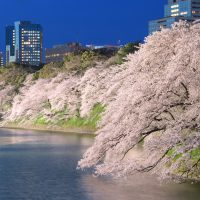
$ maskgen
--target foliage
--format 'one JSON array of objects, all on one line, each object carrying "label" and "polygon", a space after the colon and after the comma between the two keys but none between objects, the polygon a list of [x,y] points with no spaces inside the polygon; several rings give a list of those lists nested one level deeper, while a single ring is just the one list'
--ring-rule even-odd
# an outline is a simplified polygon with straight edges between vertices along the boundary
[{"label": "foliage", "polygon": [[104,61],[106,58],[103,56],[102,56],[94,51],[90,50],[86,50],[77,55],[78,54],[68,54],[70,55],[66,56],[64,66],[64,70],[70,71],[74,71],[78,73],[80,73],[85,72],[88,68],[92,68],[92,67],[96,66],[97,62],[102,61]]},{"label": "foliage", "polygon": [[95,53],[92,51],[85,51],[81,56],[81,68],[83,69],[89,67],[89,66],[92,67],[95,65],[95,58],[94,60],[95,56]]},{"label": "foliage", "polygon": [[10,84],[11,85],[15,86],[16,90],[17,90],[22,86],[24,81],[25,81],[26,77],[30,72],[31,71],[27,68],[16,64],[10,64],[10,66],[8,66],[0,68],[0,82],[5,82],[6,85]]},{"label": "foliage", "polygon": [[106,58],[97,54],[93,51],[82,51],[77,54],[78,53],[71,53],[65,56],[64,61],[65,62],[52,63],[46,64],[42,69],[38,71],[33,74],[33,80],[37,80],[41,78],[43,79],[47,79],[56,77],[59,73],[69,73],[73,72],[80,73],[84,72],[86,69],[90,67],[90,68],[95,66],[97,61],[104,61],[105,59]]},{"label": "foliage", "polygon": [[119,50],[117,54],[118,56],[118,64],[122,64],[125,60],[126,62],[126,58],[129,54],[133,54],[137,51],[138,51],[140,43],[141,42],[131,42],[127,44]]},{"label": "foliage", "polygon": [[38,80],[39,78],[46,79],[52,78],[57,76],[57,74],[61,71],[63,64],[64,63],[52,63],[44,65],[44,67],[38,71],[33,74],[33,80]]},{"label": "foliage", "polygon": [[190,153],[191,157],[194,161],[196,161],[200,160],[200,146],[199,148],[193,149],[192,149]]},{"label": "foliage", "polygon": [[132,42],[127,44],[123,47],[122,47],[115,53],[110,57],[108,57],[106,64],[108,67],[114,65],[122,65],[125,61],[126,63],[127,57],[129,54],[133,54],[138,51],[140,46],[140,42]]}]

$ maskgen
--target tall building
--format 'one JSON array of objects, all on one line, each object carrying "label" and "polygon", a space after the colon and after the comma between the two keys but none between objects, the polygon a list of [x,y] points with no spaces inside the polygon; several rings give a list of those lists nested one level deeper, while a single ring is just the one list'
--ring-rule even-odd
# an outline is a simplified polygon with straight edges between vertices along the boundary
[{"label": "tall building", "polygon": [[197,20],[195,19],[200,19],[200,0],[168,0],[168,4],[166,5],[165,6],[164,18],[152,21],[149,22],[149,34],[153,33],[153,32],[161,30],[161,28],[171,28],[171,27],[173,23],[181,20],[192,21]]},{"label": "tall building", "polygon": [[3,54],[4,53],[0,52],[0,67],[3,67],[4,65]]},{"label": "tall building", "polygon": [[42,29],[41,25],[37,24],[33,24],[29,21],[18,21],[14,23],[14,26],[7,26],[6,29],[6,63],[15,62],[22,64],[30,65],[35,66],[39,66],[42,62],[42,38],[43,40],[42,33]]},{"label": "tall building", "polygon": [[7,64],[11,62],[15,62],[15,27],[13,26],[10,26],[6,27],[6,62]]}]

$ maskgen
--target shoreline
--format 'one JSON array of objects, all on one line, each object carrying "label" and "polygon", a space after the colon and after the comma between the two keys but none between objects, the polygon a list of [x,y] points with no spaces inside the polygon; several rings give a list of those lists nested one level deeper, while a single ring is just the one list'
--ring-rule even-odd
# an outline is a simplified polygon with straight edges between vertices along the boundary
[{"label": "shoreline", "polygon": [[74,134],[86,136],[95,136],[94,132],[96,131],[82,128],[67,128],[51,127],[47,127],[43,126],[45,127],[33,126],[24,126],[8,125],[3,125],[5,126],[0,126],[0,130],[3,129],[8,129],[25,130],[39,131],[44,132],[49,132],[53,133],[53,132],[57,133]]},{"label": "shoreline", "polygon": [[[95,131],[90,130],[86,129],[76,128],[58,128],[54,127],[54,128],[47,127],[29,126],[21,126],[7,125],[5,126],[0,126],[0,130],[4,130],[2,129],[9,130],[22,130],[33,131],[42,132],[55,133],[66,134],[73,135],[71,134],[81,137],[95,137]],[[197,179],[192,179],[188,178],[183,181],[183,183],[190,183],[199,185],[200,183],[200,181]],[[177,174],[172,174],[172,178],[173,176],[176,180],[177,176],[179,180],[179,176],[175,175]]]}]

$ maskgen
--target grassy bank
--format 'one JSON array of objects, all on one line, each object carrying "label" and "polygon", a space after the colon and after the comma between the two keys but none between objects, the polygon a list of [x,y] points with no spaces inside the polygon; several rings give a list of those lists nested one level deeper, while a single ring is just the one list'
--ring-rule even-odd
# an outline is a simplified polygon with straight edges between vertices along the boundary
[{"label": "grassy bank", "polygon": [[81,117],[79,111],[72,117],[66,119],[65,116],[67,112],[67,109],[57,112],[54,118],[48,118],[48,117],[41,114],[38,115],[33,121],[29,121],[25,119],[18,120],[11,122],[6,123],[2,128],[22,129],[37,130],[56,132],[74,133],[85,134],[94,134],[94,133],[97,129],[98,123],[100,122],[102,114],[105,110],[105,106],[99,103],[96,103],[90,112],[88,116],[84,117]]},{"label": "grassy bank", "polygon": [[[65,117],[68,115],[68,111],[67,108],[62,109],[64,110],[56,111],[52,111],[53,118],[50,118],[47,116],[40,114],[37,116],[31,124],[33,124],[33,126],[40,127],[57,127],[60,129],[83,129],[90,130],[94,132],[97,128],[97,126],[101,119],[102,114],[105,110],[105,106],[99,103],[98,103],[94,105],[88,116],[82,117],[81,117],[79,109],[71,118]],[[15,124],[21,124],[20,122],[16,121]]]},{"label": "grassy bank", "polygon": [[60,127],[56,127],[40,126],[24,125],[18,125],[10,123],[4,126],[1,126],[0,129],[12,129],[29,130],[39,131],[43,131],[47,132],[46,131],[54,133],[53,132],[67,133],[66,134],[70,133],[83,135],[89,135],[93,136],[94,135],[94,131],[88,129],[74,128],[65,128],[65,129]]}]

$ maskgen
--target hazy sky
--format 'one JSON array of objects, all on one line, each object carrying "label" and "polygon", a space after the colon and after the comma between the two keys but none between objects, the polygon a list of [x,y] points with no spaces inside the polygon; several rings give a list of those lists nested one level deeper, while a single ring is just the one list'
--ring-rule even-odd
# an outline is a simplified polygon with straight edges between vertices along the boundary
[{"label": "hazy sky", "polygon": [[0,50],[5,50],[5,26],[11,24],[15,21],[20,20],[30,20],[35,23],[39,23],[43,26],[44,32],[44,47],[50,47],[55,44],[59,44],[74,41],[78,41],[84,44],[88,44],[92,43],[97,44],[116,44],[119,39],[124,43],[137,40],[143,40],[148,31],[148,21],[154,19],[161,18],[164,14],[164,5],[168,0],[0,0],[0,6],[1,10],[0,15]]}]

